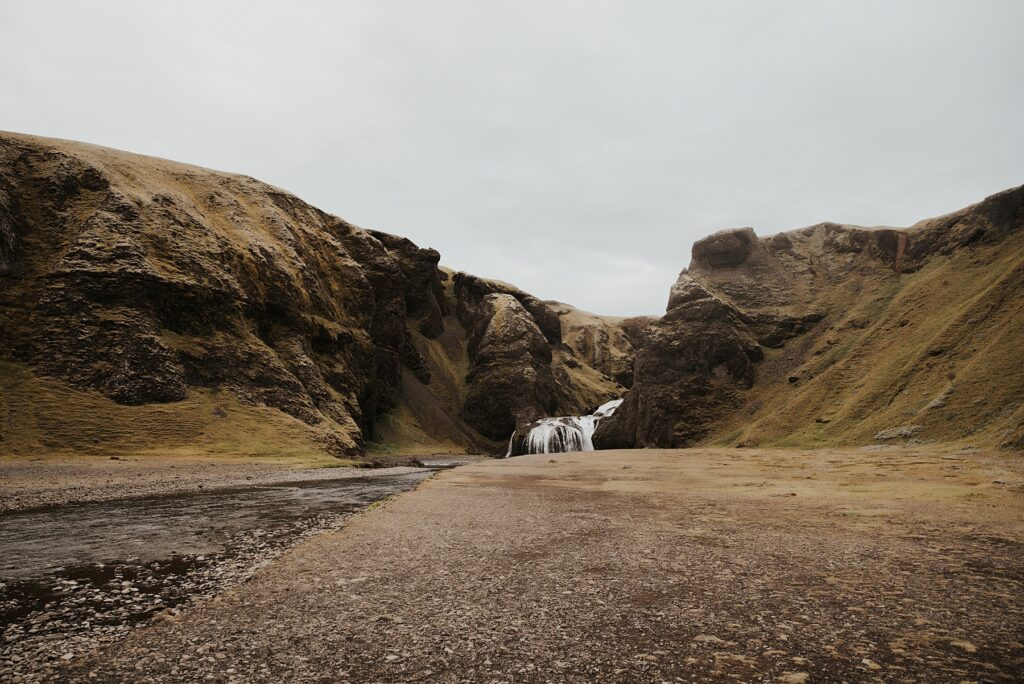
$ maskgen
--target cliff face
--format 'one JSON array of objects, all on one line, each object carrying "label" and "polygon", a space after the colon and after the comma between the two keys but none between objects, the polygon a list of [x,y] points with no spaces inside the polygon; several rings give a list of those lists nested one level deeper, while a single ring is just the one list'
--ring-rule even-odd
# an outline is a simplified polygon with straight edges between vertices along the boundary
[{"label": "cliff face", "polygon": [[439,305],[409,299],[406,289],[435,273],[438,254],[404,243],[396,250],[393,237],[371,234],[313,208],[293,196],[252,179],[86,146],[5,134],[0,145],[0,185],[5,199],[0,210],[7,237],[2,271],[3,351],[48,376],[98,391],[123,405],[183,401],[192,387],[224,387],[251,403],[273,407],[316,428],[324,447],[336,454],[359,454],[376,417],[393,407],[399,395],[407,316],[432,317]]},{"label": "cliff face", "polygon": [[[564,327],[562,313],[572,307],[541,301],[511,285],[458,272],[452,279],[457,316],[469,332],[470,371],[467,378],[469,390],[462,412],[466,420],[480,432],[495,440],[507,440],[516,427],[546,416],[583,414],[625,391],[609,374],[610,369],[578,354],[571,344],[571,330]],[[612,339],[603,338],[597,355],[628,354],[632,361],[632,348],[627,352],[614,348]]]},{"label": "cliff face", "polygon": [[596,315],[577,309],[570,305],[559,302],[550,301],[545,303],[559,316],[564,344],[578,360],[616,382],[624,391],[632,385],[635,348],[641,331],[655,321],[656,317],[642,316],[628,318]]},{"label": "cliff face", "polygon": [[[256,422],[283,426],[280,433],[301,434],[302,449],[320,449],[338,456],[362,455],[367,445],[386,451],[499,450],[518,420],[532,420],[565,404],[564,397],[592,397],[595,388],[555,375],[562,346],[559,317],[539,300],[510,286],[496,289],[464,274],[454,282],[438,266],[440,254],[393,235],[362,229],[312,207],[289,193],[250,178],[78,143],[0,133],[0,355],[6,391],[0,407],[8,416],[0,433],[0,447],[10,452],[42,449],[43,432],[14,419],[18,401],[33,404],[29,413],[68,423],[86,419],[90,441],[73,449],[110,450],[122,443],[142,444],[128,426],[112,431],[110,416],[132,416],[131,408],[163,405],[166,425],[180,425],[163,443],[191,444],[198,435],[242,434]],[[92,421],[69,413],[84,404],[103,407]],[[211,402],[216,420],[195,422],[194,410]],[[615,384],[588,368],[607,394]],[[79,397],[69,405],[58,397]]]},{"label": "cliff face", "polygon": [[940,439],[1024,447],[1024,302],[1024,188],[1011,189],[961,211],[904,229],[866,229],[827,223],[760,239],[750,228],[724,231],[695,243],[691,264],[673,287],[662,319],[597,317],[556,302],[545,302],[511,285],[438,268],[440,254],[393,235],[361,229],[254,179],[77,143],[0,133],[0,449],[5,453],[191,451],[240,454],[353,456],[464,451],[501,453],[514,427],[545,416],[585,414],[629,390],[625,403],[596,432],[597,446],[681,446],[699,443],[806,446]]},{"label": "cliff face", "polygon": [[636,355],[634,388],[618,412],[600,426],[594,441],[600,446],[684,446],[700,443],[807,446],[878,443],[911,439],[952,441],[964,439],[1019,446],[1024,384],[1024,343],[1020,334],[1024,323],[1024,187],[997,194],[972,207],[904,229],[867,229],[828,223],[763,238],[747,228],[720,232],[694,244],[691,263],[672,290],[666,315],[644,332]]}]

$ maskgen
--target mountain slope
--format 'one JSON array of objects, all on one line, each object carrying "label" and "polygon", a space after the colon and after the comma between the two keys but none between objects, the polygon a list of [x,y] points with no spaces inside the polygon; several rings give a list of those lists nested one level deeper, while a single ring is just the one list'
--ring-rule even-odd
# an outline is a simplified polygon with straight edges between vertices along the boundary
[{"label": "mountain slope", "polygon": [[636,359],[634,388],[615,417],[603,423],[594,440],[601,446],[679,446],[697,443],[802,446],[882,444],[919,440],[1021,447],[1024,384],[1024,187],[1002,192],[966,209],[904,229],[869,229],[827,223],[759,239],[751,229],[723,231],[694,244],[692,263],[673,288],[667,314],[644,333]]},{"label": "mountain slope", "polygon": [[[499,450],[519,418],[527,420],[593,396],[595,381],[607,394],[616,385],[597,371],[579,388],[572,378],[538,388],[533,402],[523,406],[514,392],[491,398],[496,424],[476,418],[474,396],[486,396],[495,382],[508,384],[523,362],[511,347],[517,335],[491,340],[485,335],[496,312],[480,306],[478,291],[454,286],[454,277],[438,268],[440,255],[398,236],[362,229],[309,205],[285,191],[246,177],[74,142],[0,132],[0,377],[6,390],[1,398],[0,449],[5,453],[34,453],[59,448],[82,453],[112,453],[189,448],[252,454],[252,444],[221,436],[260,435],[265,451],[359,457],[367,449],[391,453]],[[538,330],[536,370],[553,378],[563,351],[557,316],[538,300],[515,289],[520,325]],[[55,439],[42,424],[81,425],[86,439]],[[496,362],[485,364],[479,355],[483,341]],[[156,415],[164,427],[147,440]]]}]

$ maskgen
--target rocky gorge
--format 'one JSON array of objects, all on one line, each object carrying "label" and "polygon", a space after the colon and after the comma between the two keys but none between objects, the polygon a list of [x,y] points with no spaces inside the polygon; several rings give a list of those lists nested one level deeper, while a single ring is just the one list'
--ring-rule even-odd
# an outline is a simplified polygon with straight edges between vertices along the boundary
[{"label": "rocky gorge", "polygon": [[1015,681],[1024,659],[1019,640],[1023,470],[1014,454],[1024,447],[1024,187],[1007,190],[965,209],[906,228],[867,228],[827,223],[765,237],[748,228],[724,230],[696,242],[660,316],[610,317],[540,298],[508,283],[446,268],[439,252],[395,235],[356,226],[255,179],[73,142],[0,132],[0,581],[0,680],[21,681],[896,681]]},{"label": "rocky gorge", "polygon": [[265,452],[381,461],[430,453],[504,453],[516,428],[557,416],[587,416],[608,401],[623,399],[621,407],[595,427],[595,448],[678,447],[700,444],[808,446],[963,440],[1018,449],[1024,446],[1023,354],[1024,188],[1009,189],[966,209],[907,228],[867,228],[827,223],[762,238],[749,228],[722,231],[695,243],[689,266],[671,288],[664,316],[628,318],[599,316],[531,295],[510,284],[443,268],[440,253],[387,233],[360,228],[255,179],[78,143],[3,132],[0,137],[0,358],[3,374],[1,449],[8,453],[172,453],[185,448],[202,453],[247,453],[255,439]]},{"label": "rocky gorge", "polygon": [[[579,412],[621,394],[622,385],[584,360],[562,338],[560,316],[552,306],[512,286],[438,268],[439,254],[397,236],[358,228],[257,180],[81,144],[3,133],[0,142],[0,356],[7,365],[3,448],[14,453],[46,449],[59,439],[62,451],[138,449],[138,437],[108,418],[121,407],[162,407],[162,430],[140,446],[163,450],[194,442],[199,432],[212,438],[269,418],[283,425],[278,438],[339,457],[361,457],[374,441],[388,451],[419,445],[429,451],[498,451],[516,425],[557,412]],[[85,391],[96,404],[90,415],[77,415],[67,397]],[[604,347],[621,357],[633,353],[628,339],[619,335]],[[199,417],[189,404],[216,394],[211,411]],[[76,425],[75,434],[54,435],[46,421]],[[598,328],[615,328],[594,317]]]}]

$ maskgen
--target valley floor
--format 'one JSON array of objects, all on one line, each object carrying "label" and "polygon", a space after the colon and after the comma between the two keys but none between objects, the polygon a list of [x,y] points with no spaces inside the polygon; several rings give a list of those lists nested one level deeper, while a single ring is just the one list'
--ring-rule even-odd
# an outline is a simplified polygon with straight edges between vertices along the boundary
[{"label": "valley floor", "polygon": [[606,681],[1012,681],[1024,670],[1024,466],[1015,456],[918,448],[895,451],[649,450],[530,456],[472,464],[445,473],[356,517],[343,529],[309,539],[268,565],[247,583],[142,630],[87,661],[69,664],[63,676],[70,681],[544,681],[577,682]]}]

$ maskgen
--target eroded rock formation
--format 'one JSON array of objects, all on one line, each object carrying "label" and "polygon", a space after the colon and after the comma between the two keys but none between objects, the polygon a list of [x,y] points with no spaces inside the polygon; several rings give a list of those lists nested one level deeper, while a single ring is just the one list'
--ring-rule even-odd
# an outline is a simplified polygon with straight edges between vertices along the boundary
[{"label": "eroded rock formation", "polygon": [[376,417],[393,407],[400,392],[403,356],[408,357],[406,317],[421,316],[421,327],[431,330],[443,304],[435,293],[437,253],[392,236],[365,231],[313,208],[292,195],[252,179],[83,145],[5,134],[0,140],[2,280],[2,351],[47,374],[81,387],[94,388],[124,405],[183,400],[191,387],[226,387],[250,401],[277,408],[319,429],[325,447],[338,454],[359,454]]},{"label": "eroded rock formation", "polygon": [[[182,402],[199,390],[227,390],[246,404],[276,408],[306,425],[321,447],[336,455],[361,455],[368,440],[382,440],[381,449],[402,451],[412,439],[419,450],[430,449],[431,439],[444,448],[499,450],[519,422],[528,422],[560,409],[581,411],[616,394],[615,383],[584,363],[568,368],[558,315],[537,298],[509,285],[458,273],[453,281],[438,266],[440,255],[395,235],[362,229],[312,207],[295,196],[254,179],[78,143],[0,133],[0,360],[23,364],[36,374],[100,393],[123,405]],[[182,425],[181,440],[189,440],[187,425]]]},{"label": "eroded rock formation", "polygon": [[516,298],[508,294],[485,294],[480,304],[480,314],[469,336],[471,369],[467,379],[469,390],[463,411],[465,419],[482,434],[498,441],[511,434],[517,426],[551,414],[553,407],[553,381],[551,371],[551,351],[547,341],[533,318]]},{"label": "eroded rock formation", "polygon": [[711,420],[737,404],[737,390],[749,387],[753,381],[754,364],[762,358],[760,346],[733,308],[684,272],[673,287],[666,314],[644,330],[635,362],[634,388],[618,411],[600,424],[595,437],[595,445],[601,448],[625,448],[687,444],[701,438]]},{"label": "eroded rock formation", "polygon": [[1024,358],[1019,330],[1024,316],[1024,187],[1006,191],[952,214],[921,222],[910,229],[866,228],[826,223],[759,239],[750,227],[719,232],[694,244],[691,262],[671,291],[666,315],[643,332],[636,355],[634,386],[618,412],[600,425],[593,440],[599,448],[643,446],[678,447],[709,439],[734,444],[819,445],[833,443],[863,443],[892,432],[883,428],[914,422],[923,425],[914,435],[945,441],[976,435],[983,440],[1012,445],[1018,433],[1009,425],[1024,403],[1024,376],[1020,362],[1011,371],[1009,359]]},{"label": "eroded rock formation", "polygon": [[581,362],[597,370],[623,387],[628,388],[632,385],[635,348],[641,331],[655,321],[656,317],[642,316],[627,318],[597,315],[582,311],[565,303],[549,301],[547,305],[559,315],[564,344],[572,351],[573,356]]}]

